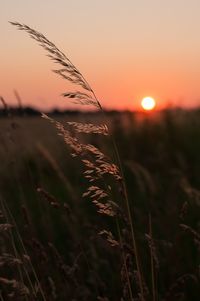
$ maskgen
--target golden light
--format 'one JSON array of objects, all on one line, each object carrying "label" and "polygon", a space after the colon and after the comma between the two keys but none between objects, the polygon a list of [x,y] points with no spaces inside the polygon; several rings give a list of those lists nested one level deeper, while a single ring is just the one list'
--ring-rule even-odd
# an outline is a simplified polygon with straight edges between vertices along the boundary
[{"label": "golden light", "polygon": [[148,110],[149,111],[154,109],[156,105],[156,101],[151,97],[144,97],[141,102],[141,105],[144,110]]}]

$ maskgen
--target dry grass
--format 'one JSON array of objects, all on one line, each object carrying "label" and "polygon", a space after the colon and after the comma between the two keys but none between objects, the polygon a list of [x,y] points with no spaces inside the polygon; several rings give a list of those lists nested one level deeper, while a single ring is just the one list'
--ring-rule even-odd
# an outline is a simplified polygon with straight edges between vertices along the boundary
[{"label": "dry grass", "polygon": [[[109,126],[101,120],[106,119],[102,114],[99,122],[64,121],[42,114],[44,127],[46,121],[53,124],[52,130],[48,127],[47,134],[57,132],[64,142],[53,153],[38,140],[34,140],[35,153],[33,157],[37,158],[38,163],[27,160],[23,153],[22,157],[25,161],[25,170],[21,173],[21,162],[14,164],[17,172],[14,185],[19,190],[16,199],[22,212],[15,212],[15,219],[11,213],[10,205],[2,201],[0,230],[1,234],[1,249],[0,264],[2,271],[0,278],[0,300],[7,300],[106,300],[134,301],[179,300],[196,300],[199,292],[199,277],[197,263],[191,259],[184,269],[179,262],[183,259],[176,252],[185,246],[190,257],[193,251],[198,259],[200,240],[197,225],[189,225],[188,206],[199,206],[199,190],[192,187],[187,179],[180,174],[175,177],[176,181],[172,183],[170,197],[177,199],[177,190],[188,199],[174,207],[164,201],[165,191],[161,193],[164,183],[156,178],[155,167],[160,170],[169,168],[158,155],[153,156],[154,162],[141,162],[148,157],[143,156],[138,164],[128,157],[125,166],[119,158],[119,152]],[[73,92],[67,92],[62,94],[76,103],[93,106],[104,114],[102,107],[94,92],[79,70],[71,62],[56,46],[40,33],[27,26],[16,22],[11,23],[19,29],[25,31],[47,51],[48,55],[60,68],[53,71],[80,88]],[[12,143],[16,157],[21,119],[17,127],[9,127],[2,133],[9,133],[8,144]],[[65,146],[73,159],[67,159],[65,168],[69,169],[67,177],[62,167],[64,163],[56,153]],[[144,137],[140,146],[139,142],[138,158],[141,153],[142,143],[152,137],[148,133],[152,128],[147,124],[144,131],[137,138]],[[166,217],[173,215],[173,227],[169,226],[170,234],[161,215],[166,211]],[[186,234],[193,242],[196,249],[188,249],[183,238]],[[164,123],[168,126],[168,133],[172,133],[172,119],[166,114]],[[162,194],[163,202],[160,209],[155,202]],[[134,188],[130,193],[127,184],[130,180],[134,182]],[[5,110],[9,110],[5,100],[0,98]],[[132,175],[126,182],[124,170]],[[51,140],[59,141],[57,137],[51,135]],[[28,148],[27,139],[23,151]],[[160,133],[154,129],[152,135]],[[13,177],[8,173],[8,179]],[[9,146],[4,143],[5,149]],[[21,178],[24,171],[25,177]]]}]

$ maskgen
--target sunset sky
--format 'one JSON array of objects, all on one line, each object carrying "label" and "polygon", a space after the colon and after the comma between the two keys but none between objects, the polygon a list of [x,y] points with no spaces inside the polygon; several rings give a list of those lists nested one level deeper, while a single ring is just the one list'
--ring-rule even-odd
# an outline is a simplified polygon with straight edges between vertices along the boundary
[{"label": "sunset sky", "polygon": [[24,105],[31,105],[42,109],[51,107],[70,108],[69,101],[60,96],[63,92],[67,92],[69,88],[68,84],[50,71],[56,67],[45,55],[44,50],[31,40],[25,32],[18,31],[7,21],[17,21],[26,24],[43,33],[61,49],[84,75],[93,88],[104,107],[109,108],[134,110],[139,108],[140,101],[145,96],[152,96],[157,100],[159,109],[170,105],[191,107],[200,105],[200,0],[170,0],[166,1],[156,0],[69,0],[36,0],[32,1],[18,0],[0,0],[0,25],[1,47],[0,64],[1,68],[0,77],[0,94],[6,99],[9,104],[15,104],[16,100],[13,93],[14,88],[20,94]]}]

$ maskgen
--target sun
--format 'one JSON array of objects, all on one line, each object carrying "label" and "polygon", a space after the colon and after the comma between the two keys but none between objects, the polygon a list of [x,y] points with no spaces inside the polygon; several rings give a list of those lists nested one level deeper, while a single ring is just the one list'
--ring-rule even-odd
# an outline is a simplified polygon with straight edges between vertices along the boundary
[{"label": "sun", "polygon": [[141,105],[143,109],[149,111],[154,109],[156,105],[156,101],[151,97],[147,96],[149,97],[144,97],[141,102]]}]

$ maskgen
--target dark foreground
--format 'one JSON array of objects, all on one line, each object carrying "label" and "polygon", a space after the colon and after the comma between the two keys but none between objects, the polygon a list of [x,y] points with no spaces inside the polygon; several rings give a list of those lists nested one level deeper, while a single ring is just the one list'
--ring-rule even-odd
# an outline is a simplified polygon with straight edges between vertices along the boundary
[{"label": "dark foreground", "polygon": [[[0,122],[0,195],[1,199],[0,252],[0,300],[102,300],[142,300],[134,252],[129,245],[129,223],[117,223],[114,217],[99,213],[89,197],[81,197],[89,185],[83,175],[84,170],[79,157],[71,157],[69,148],[57,133],[54,125],[38,116],[28,117],[23,115],[18,117],[1,117]],[[122,114],[118,113],[108,115],[107,120],[117,145],[127,186],[132,220],[138,248],[139,260],[143,278],[142,283],[145,300],[195,301],[200,299],[200,159],[200,111],[187,111],[177,110],[148,115],[139,115],[128,112]],[[78,141],[95,145],[115,161],[113,144],[108,136],[93,134],[76,134]],[[64,116],[53,116],[62,122],[71,121],[103,123],[105,118],[97,114],[72,114]],[[119,226],[125,239],[123,244],[110,243],[108,237],[98,233],[104,230],[111,232],[118,242]],[[117,192],[111,197],[123,210],[125,205],[120,203],[122,197]]]}]

